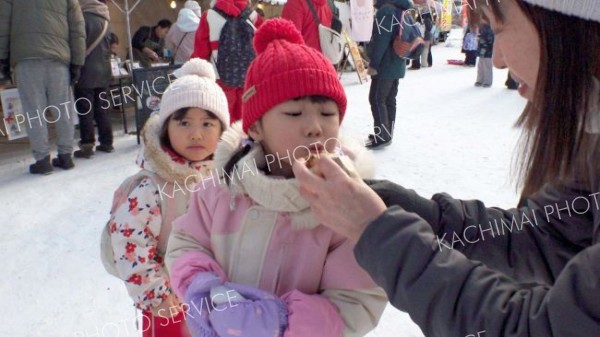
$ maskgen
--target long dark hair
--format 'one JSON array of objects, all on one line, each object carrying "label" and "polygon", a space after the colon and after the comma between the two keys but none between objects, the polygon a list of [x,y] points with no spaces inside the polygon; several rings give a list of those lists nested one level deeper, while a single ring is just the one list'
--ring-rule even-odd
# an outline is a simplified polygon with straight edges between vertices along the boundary
[{"label": "long dark hair", "polygon": [[249,142],[242,147],[236,150],[232,156],[226,164],[223,169],[226,174],[224,174],[224,178],[228,186],[232,185],[231,184],[231,177],[233,173],[235,166],[241,159],[249,153],[252,147],[251,143],[253,140],[249,137]]},{"label": "long dark hair", "polygon": [[[585,132],[585,123],[591,101],[599,97],[593,97],[593,75],[600,75],[600,23],[581,19],[531,5],[519,0],[514,0],[533,24],[539,33],[541,52],[538,75],[533,101],[528,103],[515,125],[523,128],[517,165],[519,176],[518,186],[522,186],[522,198],[537,191],[545,184],[553,181],[565,179],[577,170],[584,169],[575,164],[587,151]],[[476,0],[479,7],[490,6],[497,21],[504,22],[504,17],[501,11],[501,3],[487,0]]]}]

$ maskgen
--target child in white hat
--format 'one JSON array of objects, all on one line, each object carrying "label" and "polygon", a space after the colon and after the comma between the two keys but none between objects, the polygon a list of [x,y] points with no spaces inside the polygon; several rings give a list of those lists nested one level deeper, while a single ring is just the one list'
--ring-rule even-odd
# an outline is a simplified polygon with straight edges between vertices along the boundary
[{"label": "child in white hat", "polygon": [[213,154],[222,133],[229,126],[229,115],[226,97],[220,87],[216,84],[214,70],[208,62],[198,59],[192,59],[176,72],[178,77],[167,89],[163,95],[159,113],[152,115],[146,123],[142,132],[144,144],[143,159],[138,162],[141,168],[140,172],[126,180],[115,193],[109,224],[110,242],[103,246],[103,253],[112,249],[114,259],[107,263],[114,265],[114,273],[124,281],[136,307],[143,311],[143,336],[168,337],[188,336],[179,300],[172,291],[169,278],[163,260],[172,221],[185,212],[188,198],[196,182],[211,171]]}]

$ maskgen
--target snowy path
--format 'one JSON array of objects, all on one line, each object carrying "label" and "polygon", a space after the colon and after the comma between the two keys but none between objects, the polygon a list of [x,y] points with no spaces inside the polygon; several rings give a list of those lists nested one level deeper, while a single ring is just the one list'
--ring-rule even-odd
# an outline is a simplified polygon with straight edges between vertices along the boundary
[{"label": "snowy path", "polygon": [[[142,336],[135,329],[134,311],[122,283],[105,273],[98,257],[100,232],[107,218],[113,191],[125,177],[138,171],[133,163],[137,150],[135,137],[117,135],[115,154],[99,154],[92,160],[77,160],[75,170],[58,171],[47,177],[32,176],[27,173],[27,163],[16,161],[0,167],[0,224],[3,234],[0,238],[0,253],[4,258],[2,280],[0,284],[0,337],[75,337],[94,336],[101,337]],[[445,59],[463,57],[455,40],[452,47],[434,46],[435,67],[410,73],[400,82],[397,121],[394,143],[382,151],[375,152],[378,177],[389,179],[414,189],[426,197],[442,190],[462,199],[478,198],[491,205],[510,207],[516,201],[515,188],[509,178],[512,155],[519,133],[511,127],[525,103],[516,93],[505,89],[506,71],[495,71],[495,85],[490,89],[473,88],[476,69],[445,65]],[[369,84],[359,85],[354,73],[343,75],[349,100],[349,108],[343,129],[346,134],[363,139],[371,131],[371,118],[368,100]],[[407,315],[388,307],[378,327],[368,337],[422,336],[418,327],[411,322]]]}]

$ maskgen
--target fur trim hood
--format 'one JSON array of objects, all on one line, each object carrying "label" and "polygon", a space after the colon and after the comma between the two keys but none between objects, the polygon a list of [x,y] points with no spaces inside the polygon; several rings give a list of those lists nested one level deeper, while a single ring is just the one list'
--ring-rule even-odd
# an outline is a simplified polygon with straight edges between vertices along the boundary
[{"label": "fur trim hood", "polygon": [[[249,153],[239,160],[233,173],[229,175],[232,183],[228,187],[232,195],[232,207],[235,207],[234,199],[241,195],[246,195],[258,204],[268,209],[279,212],[285,212],[290,215],[293,226],[298,229],[313,228],[320,224],[311,212],[308,202],[301,197],[296,179],[287,179],[267,176],[263,170],[267,165],[265,155],[262,147],[259,143],[254,143]],[[215,153],[215,170],[223,177],[225,173],[224,168],[226,164],[248,137],[242,130],[241,123],[236,123],[224,132]],[[358,142],[353,142],[345,138],[340,140],[342,151],[351,161],[355,166],[356,170],[363,179],[374,177],[374,168],[371,154],[362,148]]]},{"label": "fur trim hood", "polygon": [[177,161],[168,154],[162,147],[160,143],[160,133],[162,125],[160,123],[158,114],[152,114],[146,123],[142,131],[142,147],[137,162],[140,167],[153,172],[157,174],[167,182],[176,182],[179,184],[200,182],[200,177],[210,174],[212,166],[212,161],[192,162],[185,160],[181,161]]}]

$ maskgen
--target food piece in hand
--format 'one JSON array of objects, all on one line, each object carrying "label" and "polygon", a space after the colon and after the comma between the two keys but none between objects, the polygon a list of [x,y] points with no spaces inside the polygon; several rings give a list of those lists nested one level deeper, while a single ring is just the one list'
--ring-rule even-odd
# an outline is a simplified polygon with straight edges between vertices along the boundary
[{"label": "food piece in hand", "polygon": [[317,154],[311,153],[306,160],[306,164],[307,168],[317,175],[321,175],[320,171],[316,165],[318,159],[325,156],[331,159],[337,164],[351,177],[355,177],[359,176],[352,162],[349,157],[345,156],[341,156],[327,152],[321,152]]}]

